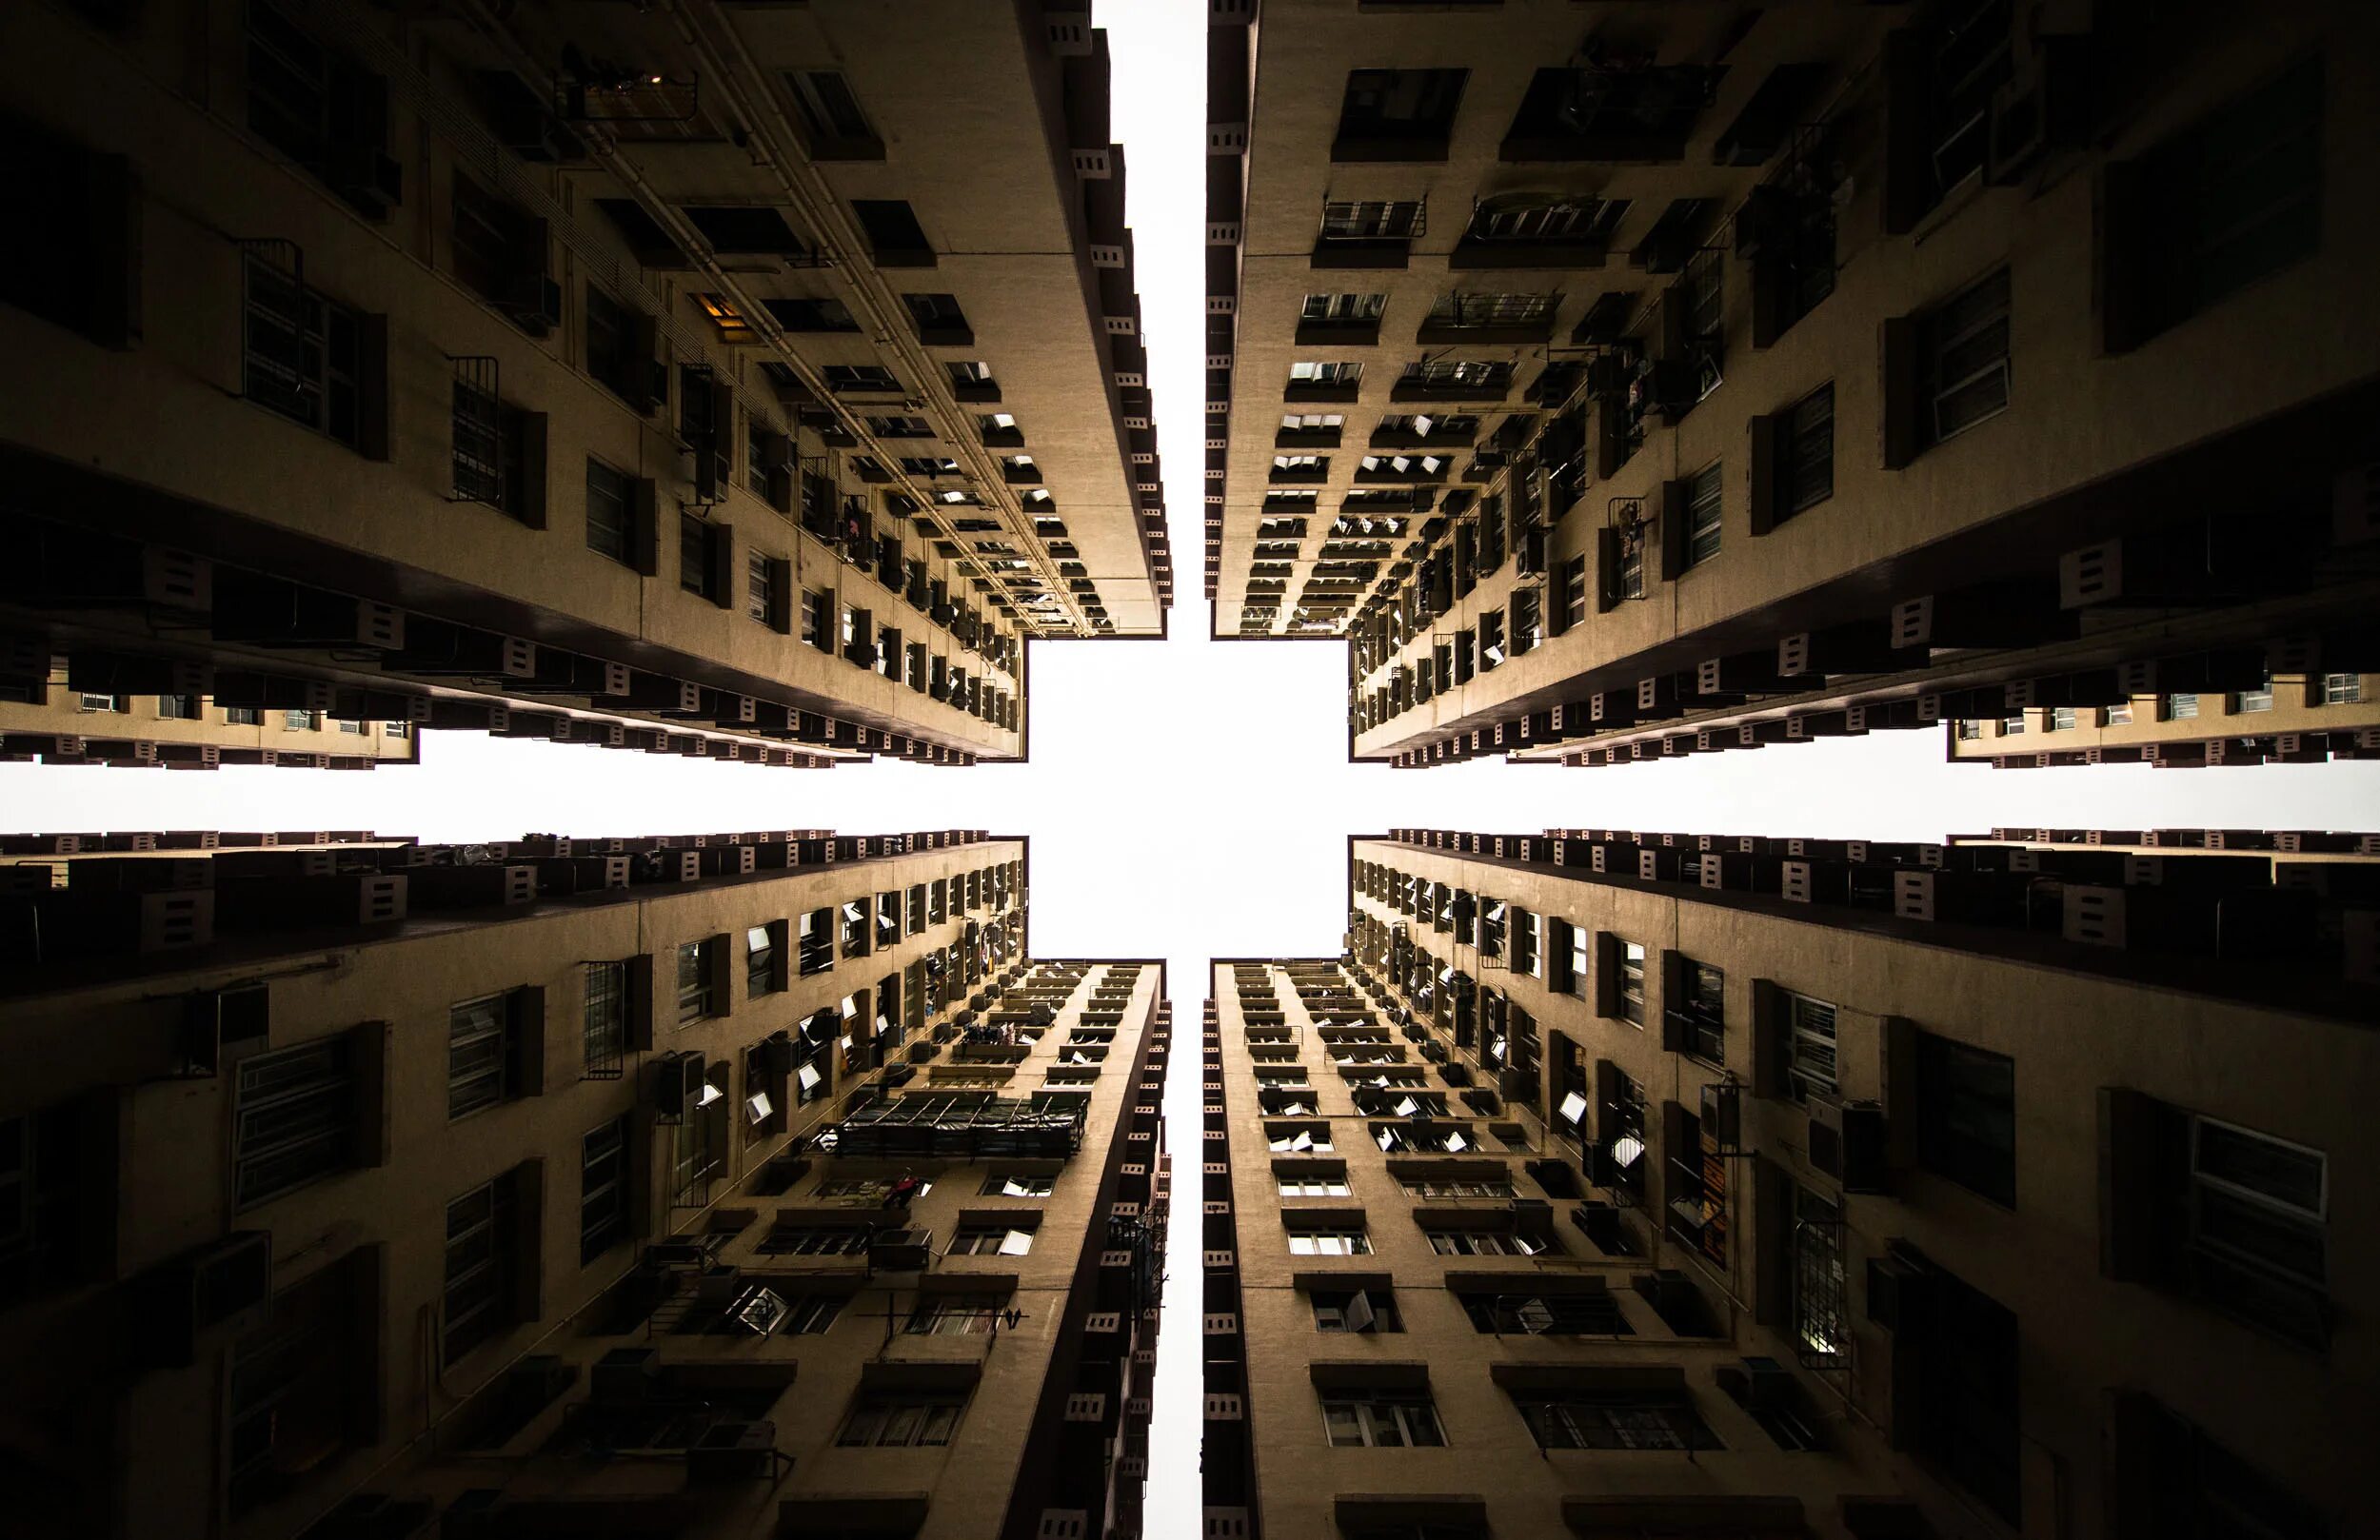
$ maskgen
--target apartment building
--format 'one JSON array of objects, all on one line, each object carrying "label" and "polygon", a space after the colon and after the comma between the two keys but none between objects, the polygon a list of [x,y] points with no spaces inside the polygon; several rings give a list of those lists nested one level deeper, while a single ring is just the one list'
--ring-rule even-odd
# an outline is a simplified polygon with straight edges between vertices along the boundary
[{"label": "apartment building", "polygon": [[1594,764],[2176,695],[2268,692],[2289,679],[2369,670],[2378,311],[2363,275],[2373,230],[2374,18],[2367,7],[2312,2],[2269,17],[2210,5],[2060,7],[1957,0],[1896,7],[1500,4],[1339,8],[1275,0],[1214,7],[1210,41],[1207,582],[1220,635],[1347,638],[1351,754],[1413,766],[1494,753]]},{"label": "apartment building", "polygon": [[1351,840],[1348,950],[1340,958],[1219,960],[1205,1026],[1205,1480],[1209,1534],[1947,1536],[2356,1533],[2375,1364],[2354,1323],[2376,1296],[2367,1173],[2380,1156],[2359,1096],[2376,1073],[2373,838],[2192,831],[1993,831],[2011,841],[1915,845],[1569,830],[1521,837],[1406,830]]},{"label": "apartment building", "polygon": [[5,1245],[0,1250],[10,1533],[403,1539],[422,1535],[1129,1535],[1137,1532],[1168,1183],[1157,1096],[1168,1047],[1160,964],[1031,959],[1025,841],[967,831],[854,837],[803,831],[437,847],[359,832],[10,837],[6,847]]},{"label": "apartment building", "polygon": [[37,760],[51,764],[93,764],[112,767],[213,769],[228,764],[370,770],[386,764],[418,763],[419,740],[412,721],[374,721],[298,707],[220,706],[199,694],[141,695],[74,688],[71,661],[51,659],[45,678],[0,686],[0,762]]},{"label": "apartment building", "polygon": [[2165,768],[2264,763],[2310,763],[2380,757],[2380,676],[2342,673],[2273,676],[2262,688],[2132,697],[2105,706],[2065,705],[2011,710],[1993,719],[1959,719],[1948,729],[1950,760],[2013,769],[2110,762],[2146,762]]},{"label": "apartment building", "polygon": [[36,705],[59,658],[75,692],[206,697],[218,711],[293,711],[793,766],[885,754],[953,765],[1025,754],[1026,642],[1039,637],[1161,636],[1172,587],[1120,148],[1109,142],[1106,44],[1081,2],[759,8],[689,0],[657,9],[536,5],[395,10],[356,0],[251,0],[208,10],[39,1],[0,16],[9,203],[23,232],[0,271],[0,335],[14,387],[0,393],[0,697]]}]

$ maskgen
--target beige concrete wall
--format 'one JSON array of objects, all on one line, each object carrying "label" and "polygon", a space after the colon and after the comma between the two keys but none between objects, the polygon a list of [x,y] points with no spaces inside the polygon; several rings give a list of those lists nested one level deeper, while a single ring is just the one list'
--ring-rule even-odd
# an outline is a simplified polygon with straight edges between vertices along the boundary
[{"label": "beige concrete wall", "polygon": [[[1911,1109],[1884,1058],[1886,1018],[2014,1058],[2016,1206],[2010,1210],[1923,1169],[1895,1170],[1893,1193],[1843,1199],[1856,1357],[1846,1407],[1822,1390],[1816,1396],[1849,1439],[1890,1413],[1889,1337],[1864,1318],[1863,1261],[1901,1238],[2017,1315],[2027,1534],[2100,1533],[2106,1498],[2099,1452],[2106,1389],[2143,1389],[2327,1513],[2353,1511],[2356,1472],[2340,1416],[2369,1415],[2367,1346],[2342,1331],[2326,1356],[2287,1345],[2183,1298],[2101,1277],[2097,1095],[2102,1086],[2127,1086],[2180,1107],[2325,1153],[2330,1165],[2329,1293],[2344,1318],[2373,1297],[2380,1272],[2353,1174],[2376,1158],[2358,1092],[2380,1068],[2368,1035],[2350,1025],[1848,928],[1710,904],[1631,883],[1607,883],[1364,839],[1352,859],[1506,900],[1646,946],[1646,1028],[1597,1015],[1596,977],[1570,997],[1535,978],[1487,971],[1442,935],[1368,896],[1352,899],[1364,920],[1411,924],[1415,946],[1510,993],[1546,1031],[1549,1068],[1557,1033],[1576,1042],[1584,1060],[1612,1059],[1645,1089],[1650,1159],[1661,1158],[1658,1102],[1696,1103],[1703,1084],[1722,1076],[1751,1082],[1755,979],[1837,1005],[1841,1094]],[[1724,1273],[1672,1242],[1658,1244],[1660,1265],[1687,1267],[1742,1351],[1793,1358],[1792,1343],[1728,1303],[1748,1298],[1757,1271],[1748,1162],[1731,1206],[1733,1253]],[[1726,1062],[1718,1067],[1660,1049],[1664,948],[1725,969]],[[1808,1165],[1803,1119],[1794,1104],[1747,1093],[1745,1143],[1814,1192],[1835,1187]]]}]

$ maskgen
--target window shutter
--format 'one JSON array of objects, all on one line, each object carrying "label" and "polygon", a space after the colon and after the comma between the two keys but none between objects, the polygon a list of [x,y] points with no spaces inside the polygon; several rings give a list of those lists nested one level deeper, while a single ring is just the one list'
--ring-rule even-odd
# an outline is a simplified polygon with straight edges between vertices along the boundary
[{"label": "window shutter", "polygon": [[2152,194],[2150,176],[2139,161],[2112,161],[2105,166],[2100,189],[2099,286],[2102,351],[2117,355],[2138,346],[2153,333],[2151,253]]},{"label": "window shutter", "polygon": [[1912,316],[1887,317],[1880,325],[1880,381],[1883,404],[1881,423],[1881,464],[1888,469],[1902,468],[1916,458],[1920,440],[1918,388],[1918,318]]},{"label": "window shutter", "polygon": [[708,963],[710,976],[708,982],[714,997],[714,1015],[721,1017],[732,1015],[736,997],[733,938],[724,933],[710,938]]},{"label": "window shutter", "polygon": [[1681,479],[1663,482],[1659,489],[1659,580],[1674,582],[1686,569],[1689,547],[1689,482]]},{"label": "window shutter", "polygon": [[[1663,1100],[1660,1110],[1660,1139],[1658,1183],[1654,1194],[1665,1212],[1690,1189],[1682,1166],[1691,1169],[1698,1178],[1701,1157],[1698,1138],[1690,1131],[1690,1117],[1684,1105],[1675,1100]],[[1666,1219],[1660,1228],[1667,1229]]]},{"label": "window shutter", "polygon": [[545,989],[541,985],[522,986],[512,991],[507,1003],[513,1091],[517,1096],[542,1096],[545,1088],[546,1023]]},{"label": "window shutter", "polygon": [[83,331],[96,343],[113,348],[130,348],[142,339],[142,215],[145,205],[139,172],[128,157],[94,153],[82,157],[88,215],[82,257],[87,268]]},{"label": "window shutter", "polygon": [[1891,237],[1913,230],[1925,211],[1927,184],[1932,174],[1927,128],[1929,82],[1927,37],[1920,30],[1906,27],[1887,34],[1880,59],[1884,159],[1881,174],[1880,209],[1883,234]]},{"label": "window shutter", "polygon": [[1762,537],[1774,528],[1775,508],[1781,500],[1778,459],[1779,417],[1771,414],[1752,416],[1748,421],[1749,455],[1750,535]]},{"label": "window shutter", "polygon": [[515,1323],[536,1322],[543,1318],[544,1276],[544,1216],[545,1159],[533,1156],[514,1168],[508,1176],[514,1185],[515,1217],[513,1236],[515,1297],[511,1304]]},{"label": "window shutter", "polygon": [[2100,1273],[2112,1279],[2180,1287],[2184,1280],[2183,1259],[2188,1232],[2187,1196],[2188,1124],[2186,1116],[2152,1097],[2127,1087],[2098,1088],[2098,1192],[2100,1225]]},{"label": "window shutter", "polygon": [[639,478],[631,483],[630,523],[630,566],[645,577],[657,577],[659,569],[658,487],[651,478]]},{"label": "window shutter", "polygon": [[649,416],[666,405],[668,373],[661,361],[659,324],[656,316],[639,311],[630,316],[627,354],[624,366],[627,376],[622,383],[622,395]]},{"label": "window shutter", "polygon": [[1683,1005],[1685,995],[1685,957],[1676,949],[1664,948],[1661,953],[1661,988],[1660,1016],[1663,1051],[1673,1053],[1689,1053],[1693,1046],[1684,1023]]},{"label": "window shutter", "polygon": [[376,1168],[386,1164],[389,1155],[388,1068],[389,1022],[377,1020],[361,1023],[348,1031],[351,1095],[353,1098],[353,1143],[350,1159],[358,1168]]},{"label": "window shutter", "polygon": [[549,417],[543,412],[521,412],[516,424],[521,440],[522,484],[514,500],[519,519],[529,527],[543,529],[547,525],[547,464],[549,443]]},{"label": "window shutter", "polygon": [[1621,995],[1620,984],[1620,940],[1615,934],[1599,930],[1594,933],[1593,962],[1595,971],[1594,997],[1597,1015],[1607,1017],[1620,1017]]},{"label": "window shutter", "polygon": [[706,544],[708,595],[714,604],[724,609],[735,607],[737,596],[734,527],[723,523],[713,523],[709,527]]},{"label": "window shutter", "polygon": [[767,622],[771,629],[781,634],[789,635],[793,632],[793,577],[791,561],[787,559],[770,558],[767,563],[769,592]]},{"label": "window shutter", "polygon": [[640,954],[625,959],[625,1045],[631,1051],[647,1052],[654,1048],[654,959],[651,954]]},{"label": "window shutter", "polygon": [[1795,1189],[1784,1169],[1767,1157],[1755,1155],[1751,1162],[1753,1180],[1753,1217],[1755,1262],[1753,1307],[1755,1323],[1781,1328],[1791,1320],[1794,1280]]},{"label": "window shutter", "polygon": [[1598,1144],[1612,1136],[1613,1131],[1604,1127],[1608,1113],[1619,1099],[1619,1071],[1615,1061],[1599,1057],[1594,1064],[1595,1105],[1592,1109],[1593,1137]]},{"label": "window shutter", "polygon": [[1752,1085],[1755,1096],[1773,1098],[1786,1096],[1785,1011],[1784,992],[1772,980],[1757,977],[1753,981],[1752,1062]]},{"label": "window shutter", "polygon": [[1619,601],[1618,577],[1621,550],[1621,531],[1616,527],[1608,525],[1597,531],[1597,608],[1598,613],[1605,613],[1615,608]]},{"label": "window shutter", "polygon": [[388,320],[386,314],[366,313],[358,316],[358,356],[357,366],[358,450],[367,459],[386,462],[390,458]]},{"label": "window shutter", "polygon": [[1754,258],[1751,264],[1751,344],[1755,350],[1765,349],[1775,342],[1780,332],[1779,321],[1783,306],[1785,285],[1792,281],[1791,271],[1779,258],[1764,254]]}]

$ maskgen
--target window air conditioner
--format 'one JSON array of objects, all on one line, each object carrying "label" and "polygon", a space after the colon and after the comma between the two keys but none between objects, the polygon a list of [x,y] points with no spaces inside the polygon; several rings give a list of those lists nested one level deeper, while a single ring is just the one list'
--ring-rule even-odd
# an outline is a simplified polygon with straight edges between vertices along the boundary
[{"label": "window air conditioner", "polygon": [[682,1117],[702,1106],[707,1088],[707,1065],[704,1055],[696,1051],[683,1051],[664,1055],[655,1065],[652,1103],[657,1115],[665,1117]]}]

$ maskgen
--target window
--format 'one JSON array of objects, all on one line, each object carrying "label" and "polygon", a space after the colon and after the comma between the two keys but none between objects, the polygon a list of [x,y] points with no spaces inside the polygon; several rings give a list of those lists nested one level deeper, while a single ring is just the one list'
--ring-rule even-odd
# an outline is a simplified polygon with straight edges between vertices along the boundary
[{"label": "window", "polygon": [[1549,294],[1462,291],[1457,290],[1438,295],[1422,325],[1438,329],[1458,329],[1537,326],[1550,325],[1560,295]]},{"label": "window", "polygon": [[880,266],[931,266],[933,251],[912,209],[906,201],[853,199],[849,207],[862,226],[873,254]]},{"label": "window", "polygon": [[586,464],[586,541],[589,548],[618,563],[633,565],[634,492],[631,478],[590,457]]},{"label": "window", "polygon": [[1646,949],[1642,944],[1624,940],[1617,940],[1613,950],[1617,968],[1616,996],[1618,1017],[1640,1027],[1645,1022],[1645,977]]},{"label": "window", "polygon": [[229,1355],[225,1414],[226,1505],[234,1518],[288,1492],[303,1471],[316,1468],[351,1444],[347,1417],[359,1395],[372,1393],[367,1354],[356,1341],[357,1306],[367,1285],[359,1284],[359,1266],[367,1252],[321,1269],[300,1283],[274,1292],[268,1323],[239,1337]]},{"label": "window", "polygon": [[365,323],[362,315],[307,286],[295,273],[293,247],[285,260],[270,260],[255,248],[244,253],[243,390],[246,397],[290,420],[358,450],[365,449]]},{"label": "window", "polygon": [[1289,378],[1292,389],[1301,385],[1356,386],[1360,381],[1361,365],[1358,363],[1298,361],[1293,363]]},{"label": "window", "polygon": [[1678,997],[1666,1004],[1667,1017],[1683,1037],[1682,1051],[1710,1063],[1720,1064],[1724,1058],[1724,973],[1720,968],[1681,956],[1676,961],[1676,983]]},{"label": "window", "polygon": [[2361,703],[2364,699],[2360,673],[2326,673],[2321,679],[2320,701],[2323,705],[2333,705]]},{"label": "window", "polygon": [[745,928],[747,994],[757,997],[785,989],[783,944],[785,923],[782,920]]},{"label": "window", "polygon": [[1012,1173],[995,1172],[985,1175],[981,1188],[982,1194],[990,1196],[1043,1198],[1054,1194],[1055,1175],[1043,1173]]},{"label": "window", "polygon": [[716,983],[719,939],[714,938],[681,944],[677,950],[678,1021],[682,1025],[721,1014]]},{"label": "window", "polygon": [[2199,714],[2199,698],[2195,692],[2173,692],[2165,697],[2165,719],[2172,721],[2195,720]]},{"label": "window", "polygon": [[1462,1297],[1465,1312],[1475,1331],[1483,1333],[1517,1335],[1625,1335],[1634,1333],[1611,1294],[1598,1289],[1590,1293],[1533,1294],[1469,1294]]},{"label": "window", "polygon": [[1557,993],[1577,996],[1584,995],[1588,984],[1591,933],[1559,918],[1550,919],[1554,955],[1548,987]]},{"label": "window", "polygon": [[235,1200],[245,1210],[355,1165],[357,1107],[353,1062],[348,1039],[339,1037],[243,1059],[239,1065],[234,1138]]},{"label": "window", "polygon": [[516,1270],[521,1238],[514,1175],[508,1174],[451,1200],[446,1207],[444,1281],[443,1362],[451,1364],[514,1324],[517,1307]]},{"label": "window", "polygon": [[1836,1014],[1835,1005],[1787,992],[1783,997],[1786,1040],[1786,1070],[1789,1095],[1795,1101],[1806,1101],[1812,1092],[1831,1094],[1836,1090]]},{"label": "window", "polygon": [[635,343],[637,328],[630,312],[605,291],[589,283],[585,289],[585,353],[587,373],[640,410],[647,410],[656,374],[650,359],[638,357]]},{"label": "window", "polygon": [[1409,363],[1404,366],[1398,381],[1399,389],[1446,390],[1466,394],[1477,393],[1501,394],[1509,389],[1516,369],[1512,362],[1497,360],[1438,360]]},{"label": "window", "polygon": [[1850,1349],[1848,1275],[1841,1212],[1836,1203],[1818,1194],[1794,1186],[1794,1228],[1790,1256],[1793,1330],[1797,1354],[1806,1365],[1815,1368],[1842,1368]]},{"label": "window", "polygon": [[1557,569],[1557,615],[1562,623],[1560,629],[1566,631],[1584,623],[1588,606],[1587,558],[1581,553],[1563,561]]},{"label": "window", "polygon": [[957,334],[964,334],[965,340],[972,341],[972,333],[957,297],[946,293],[903,293],[902,298],[920,339],[930,343],[946,336],[958,342]]},{"label": "window", "polygon": [[[2077,727],[2078,720],[2076,707],[2053,707],[2050,710],[2048,727],[2050,731],[2070,731]],[[2267,704],[2260,709],[2270,709],[2271,695],[2267,691],[2265,698]]]},{"label": "window", "polygon": [[729,575],[722,572],[714,553],[726,538],[725,528],[690,513],[682,513],[679,562],[681,590],[720,604],[733,597],[722,591]]},{"label": "window", "polygon": [[1284,1197],[1344,1197],[1350,1195],[1351,1190],[1344,1172],[1321,1173],[1288,1171],[1276,1175],[1279,1194]]},{"label": "window", "polygon": [[2109,167],[2105,236],[2108,343],[2112,348],[2133,347],[2261,279],[2313,254],[2321,247],[2323,59],[2310,52],[2270,82],[2232,99],[2133,161]]},{"label": "window", "polygon": [[811,158],[819,160],[882,159],[883,148],[842,72],[829,70],[786,70],[783,77],[791,94],[803,129]]},{"label": "window", "polygon": [[2321,1296],[2327,1286],[2328,1158],[2321,1153],[2234,1125],[2194,1116],[2190,1119],[2190,1245],[2195,1264],[2189,1273],[2195,1293],[2226,1313],[2256,1325],[2273,1325],[2275,1294]]},{"label": "window", "polygon": [[926,1296],[921,1299],[907,1319],[904,1330],[910,1334],[949,1335],[990,1334],[1003,1307],[1002,1296],[991,1293],[957,1293]]},{"label": "window", "polygon": [[1512,656],[1517,657],[1535,649],[1544,640],[1539,591],[1534,586],[1514,588],[1511,600],[1510,650]]},{"label": "window", "polygon": [[1329,1443],[1336,1447],[1437,1448],[1445,1443],[1432,1402],[1426,1392],[1389,1393],[1376,1392],[1359,1397],[1337,1394],[1323,1396],[1321,1406]]},{"label": "window", "polygon": [[949,1249],[951,1255],[1024,1255],[1030,1253],[1034,1237],[1034,1230],[1013,1227],[1002,1222],[963,1221],[955,1234]]},{"label": "window", "polygon": [[781,1329],[783,1333],[799,1334],[822,1334],[827,1332],[838,1317],[845,1302],[843,1295],[814,1292],[789,1300],[790,1312]]},{"label": "window", "polygon": [[1537,977],[1539,946],[1538,917],[1516,905],[1511,909],[1512,968],[1517,976]]},{"label": "window", "polygon": [[[287,709],[284,714],[286,731],[308,731],[319,730],[322,721],[318,714],[306,709]],[[111,705],[102,709],[116,709]]]},{"label": "window", "polygon": [[1543,1242],[1511,1231],[1465,1230],[1426,1230],[1422,1232],[1437,1254],[1446,1255],[1535,1255],[1551,1249]]},{"label": "window", "polygon": [[1777,516],[1780,521],[1830,498],[1833,492],[1834,387],[1830,382],[1787,410],[1781,423],[1780,448],[1785,476],[1782,500]]},{"label": "window", "polygon": [[1351,327],[1366,325],[1376,325],[1382,319],[1387,296],[1381,293],[1310,293],[1303,298],[1299,318],[1301,323],[1311,325],[1343,325]]},{"label": "window", "polygon": [[1288,1249],[1292,1255],[1338,1255],[1369,1254],[1372,1251],[1367,1232],[1359,1220],[1352,1223],[1309,1221],[1294,1222],[1288,1233]]},{"label": "window", "polygon": [[778,571],[778,561],[760,549],[747,552],[745,613],[750,620],[773,627],[777,625],[777,609],[780,600]]},{"label": "window", "polygon": [[628,965],[625,962],[589,962],[584,968],[585,1000],[584,1027],[585,1073],[586,1078],[618,1078],[622,1073],[628,1040]]},{"label": "window", "polygon": [[196,695],[162,695],[157,698],[157,714],[161,720],[202,721],[201,697]]},{"label": "window", "polygon": [[[825,365],[821,372],[830,389],[835,391],[897,392],[902,388],[898,378],[881,365]],[[884,436],[929,436],[932,429],[921,420],[906,418],[871,419],[871,423],[881,421],[898,424]],[[918,431],[910,431],[909,424],[918,424]]]},{"label": "window", "polygon": [[521,1061],[524,1048],[520,991],[487,996],[449,1008],[448,1115],[451,1121],[523,1095]]},{"label": "window", "polygon": [[820,1256],[863,1255],[867,1252],[871,1232],[865,1225],[804,1225],[781,1223],[776,1225],[755,1245],[757,1253],[767,1255],[816,1255]]},{"label": "window", "polygon": [[1333,152],[1334,160],[1442,159],[1468,72],[1461,69],[1363,69],[1349,71]]},{"label": "window", "polygon": [[1340,1333],[1401,1333],[1401,1322],[1390,1289],[1360,1290],[1314,1290],[1310,1294],[1317,1331]]},{"label": "window", "polygon": [[261,713],[259,708],[236,706],[225,707],[226,723],[229,725],[261,725]]},{"label": "window", "polygon": [[837,1437],[838,1447],[943,1447],[951,1443],[966,1399],[957,1392],[863,1392]]},{"label": "window", "polygon": [[2014,1113],[2013,1059],[1921,1030],[1915,1035],[1919,1165],[2004,1206],[2015,1207]]},{"label": "window", "polygon": [[1688,480],[1686,490],[1686,526],[1684,542],[1685,565],[1690,568],[1715,557],[1720,549],[1723,513],[1721,465],[1716,462]]},{"label": "window", "polygon": [[1923,444],[1939,444],[2007,409],[2010,397],[2010,277],[2004,267],[1920,318],[1918,323],[1919,431]]},{"label": "window", "polygon": [[1325,201],[1320,230],[1322,241],[1411,241],[1425,232],[1424,205],[1418,201]]},{"label": "window", "polygon": [[1540,1449],[1548,1450],[1704,1450],[1723,1447],[1703,1422],[1684,1390],[1638,1392],[1569,1392],[1557,1396],[1515,1393],[1514,1401]]},{"label": "window", "polygon": [[1408,1177],[1399,1182],[1402,1189],[1409,1196],[1434,1199],[1444,1198],[1492,1198],[1508,1200],[1516,1196],[1510,1175],[1490,1176],[1458,1178]]},{"label": "window", "polygon": [[580,1224],[580,1251],[583,1267],[627,1238],[629,1219],[629,1191],[626,1155],[630,1119],[625,1115],[583,1135]]}]

